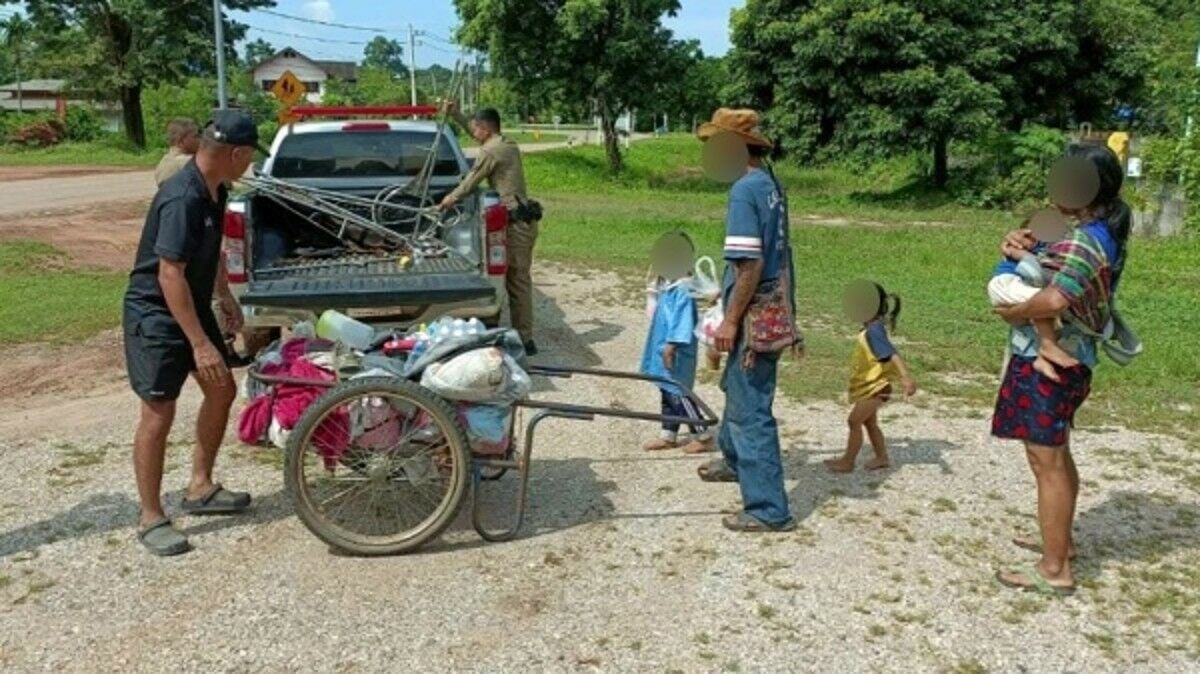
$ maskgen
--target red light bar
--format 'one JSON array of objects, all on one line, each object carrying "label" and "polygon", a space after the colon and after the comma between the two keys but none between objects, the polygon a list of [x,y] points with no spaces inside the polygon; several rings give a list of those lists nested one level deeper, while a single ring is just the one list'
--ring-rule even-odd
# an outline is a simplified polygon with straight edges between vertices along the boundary
[{"label": "red light bar", "polygon": [[309,117],[352,117],[375,116],[413,116],[430,117],[435,115],[440,111],[437,106],[424,105],[426,106],[315,106],[295,107],[290,112],[302,119]]}]

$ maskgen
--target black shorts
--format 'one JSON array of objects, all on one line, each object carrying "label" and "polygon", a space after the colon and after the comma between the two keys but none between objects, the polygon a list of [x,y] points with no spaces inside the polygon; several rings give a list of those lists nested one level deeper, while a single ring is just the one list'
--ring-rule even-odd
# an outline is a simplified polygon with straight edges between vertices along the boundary
[{"label": "black shorts", "polygon": [[[196,370],[192,347],[177,322],[168,314],[157,313],[140,316],[132,315],[127,312],[124,319],[124,341],[127,371],[131,387],[142,400],[155,402],[176,400],[190,373]],[[228,363],[229,355],[215,317],[211,310],[197,307],[200,321],[206,334]]]}]

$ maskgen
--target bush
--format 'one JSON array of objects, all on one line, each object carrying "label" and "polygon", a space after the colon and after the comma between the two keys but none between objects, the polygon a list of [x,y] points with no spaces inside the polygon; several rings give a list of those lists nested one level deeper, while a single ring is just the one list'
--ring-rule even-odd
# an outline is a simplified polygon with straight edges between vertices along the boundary
[{"label": "bush", "polygon": [[102,116],[92,108],[80,105],[71,105],[67,107],[65,124],[67,140],[84,142],[99,139],[104,132]]},{"label": "bush", "polygon": [[66,137],[66,127],[56,119],[52,119],[35,122],[12,131],[8,137],[8,141],[13,144],[30,147],[46,147],[58,144]]},{"label": "bush", "polygon": [[0,113],[0,139],[6,140],[16,131],[40,122],[45,122],[54,118],[53,115],[45,113],[13,113]]},{"label": "bush", "polygon": [[992,134],[974,143],[955,149],[956,158],[961,162],[960,169],[953,174],[948,188],[960,204],[977,207],[1014,209],[1042,201],[1046,195],[1046,177],[1052,162],[1063,154],[1068,139],[1062,131],[1037,125],[1030,125],[1018,132]]}]

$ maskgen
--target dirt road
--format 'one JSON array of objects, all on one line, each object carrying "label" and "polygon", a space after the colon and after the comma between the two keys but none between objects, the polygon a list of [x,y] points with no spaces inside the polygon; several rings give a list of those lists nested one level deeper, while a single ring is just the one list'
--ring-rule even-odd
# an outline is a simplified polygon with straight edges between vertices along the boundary
[{"label": "dirt road", "polygon": [[[694,458],[639,451],[654,427],[636,422],[547,422],[536,446],[529,513],[523,535],[512,543],[483,545],[462,517],[441,542],[418,554],[392,559],[354,559],[331,554],[292,515],[275,452],[228,444],[218,477],[232,487],[253,489],[258,505],[246,518],[180,518],[198,549],[179,559],[152,559],[137,546],[131,526],[136,514],[128,445],[137,406],[122,382],[117,336],[109,335],[70,350],[26,347],[3,354],[21,367],[10,377],[41,382],[6,400],[0,432],[0,666],[10,671],[655,671],[1183,671],[1195,668],[1194,572],[1200,541],[1195,491],[1184,482],[1186,450],[1174,439],[1107,429],[1079,432],[1076,443],[1084,487],[1079,520],[1081,595],[1058,602],[1004,591],[992,579],[995,568],[1034,559],[1007,542],[1011,533],[1032,528],[1033,487],[1018,449],[989,439],[981,410],[953,411],[935,401],[890,405],[883,418],[897,464],[888,471],[833,478],[820,464],[844,442],[843,409],[837,404],[779,401],[789,488],[800,531],[779,538],[735,535],[720,528],[720,514],[738,506],[737,486],[700,483]],[[579,273],[543,265],[538,269],[538,314],[547,362],[634,368],[644,328],[638,297],[618,278],[602,272]],[[624,383],[578,380],[545,385],[539,396],[652,410],[658,394]],[[184,397],[165,482],[173,507],[187,476],[191,420],[197,400],[193,388]],[[505,513],[515,483],[507,477],[489,498],[497,518]],[[720,393],[708,383],[700,393],[719,407]],[[803,368],[788,364],[783,376],[803,376]]]},{"label": "dirt road", "polygon": [[[148,200],[153,197],[156,188],[152,169],[72,166],[68,167],[0,167],[0,219],[21,215],[41,214],[82,209],[99,209],[115,202],[127,203],[132,200]],[[521,144],[524,153],[537,153],[568,147],[566,141],[553,143]],[[470,147],[463,150],[468,157],[477,157],[478,148]]]}]

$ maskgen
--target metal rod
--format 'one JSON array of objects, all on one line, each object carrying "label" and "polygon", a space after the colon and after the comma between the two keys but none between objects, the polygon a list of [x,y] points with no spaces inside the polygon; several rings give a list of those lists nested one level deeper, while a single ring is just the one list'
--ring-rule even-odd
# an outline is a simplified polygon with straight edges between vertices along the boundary
[{"label": "metal rod", "polygon": [[522,455],[516,466],[520,474],[520,482],[515,501],[515,510],[508,529],[496,531],[488,530],[483,524],[481,514],[480,486],[483,481],[475,470],[472,488],[472,524],[480,537],[489,542],[499,542],[511,540],[519,531],[522,525],[527,503],[528,487],[532,451],[535,431],[541,422],[551,417],[575,420],[586,420],[586,418],[571,412],[546,409],[533,416],[525,430],[524,447]]},{"label": "metal rod", "polygon": [[213,0],[212,4],[213,9],[217,75],[217,82],[218,104],[221,110],[227,109],[228,105],[226,87],[225,40],[220,0]]}]

